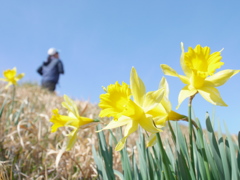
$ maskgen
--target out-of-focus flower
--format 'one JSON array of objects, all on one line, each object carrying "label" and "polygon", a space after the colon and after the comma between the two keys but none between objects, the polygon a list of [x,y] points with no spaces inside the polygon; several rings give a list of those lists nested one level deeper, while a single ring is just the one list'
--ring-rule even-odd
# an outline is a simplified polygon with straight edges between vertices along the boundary
[{"label": "out-of-focus flower", "polygon": [[94,122],[98,122],[98,120],[95,120],[88,118],[80,116],[76,105],[73,100],[72,100],[66,95],[64,95],[64,102],[62,102],[62,106],[68,110],[68,115],[60,115],[57,108],[52,111],[54,113],[53,114],[50,120],[53,124],[51,128],[51,132],[56,132],[58,128],[65,126],[74,129],[66,136],[68,136],[67,147],[66,149],[67,151],[71,149],[75,143],[77,139],[77,135],[79,128],[87,124]]},{"label": "out-of-focus flower", "polygon": [[178,108],[182,102],[188,97],[195,95],[196,93],[200,93],[203,98],[209,102],[215,105],[223,106],[227,106],[225,102],[222,99],[219,92],[215,87],[221,86],[226,83],[228,79],[229,79],[236,74],[240,72],[240,70],[232,70],[228,69],[215,73],[216,69],[220,68],[224,63],[219,61],[222,60],[221,51],[210,54],[210,48],[206,46],[207,47],[202,47],[198,44],[194,49],[189,46],[188,52],[184,52],[183,42],[181,44],[182,52],[180,60],[181,66],[186,76],[180,75],[173,69],[167,65],[163,64],[160,65],[164,73],[164,74],[177,77],[186,85],[180,92],[178,99]]},{"label": "out-of-focus flower", "polygon": [[18,81],[22,78],[23,78],[25,74],[23,73],[17,75],[17,70],[15,66],[13,69],[9,69],[4,71],[3,74],[4,78],[0,78],[0,80],[8,82],[8,83],[5,88],[7,88],[11,85],[14,84],[12,85],[17,85],[17,81]]},{"label": "out-of-focus flower", "polygon": [[[105,127],[101,130],[116,128],[126,125],[124,133],[124,137],[120,140],[116,146],[115,150],[118,151],[122,150],[128,136],[137,130],[139,125],[148,132],[152,133],[156,133],[162,130],[154,124],[153,117],[152,115],[148,113],[150,111],[158,105],[162,99],[164,94],[164,90],[163,88],[153,91],[146,93],[145,86],[141,79],[139,77],[135,69],[136,68],[132,68],[130,78],[130,88],[127,84],[123,82],[122,85],[117,82],[108,86],[108,87],[103,89],[107,92],[104,94],[100,95],[100,100],[99,107],[102,109],[99,115],[101,117],[113,117],[114,119]],[[131,96],[134,96],[132,101]]]},{"label": "out-of-focus flower", "polygon": [[[171,102],[169,100],[169,87],[166,79],[163,77],[161,80],[159,87],[159,89],[164,88],[164,96],[159,104],[149,111],[148,113],[152,115],[156,126],[161,126],[159,127],[165,126],[167,121],[171,120],[172,121],[186,120],[187,122],[187,117],[176,112],[172,110]],[[149,137],[149,143],[148,141],[147,146],[151,146],[155,144],[156,140],[156,136],[157,135],[153,134]]]}]

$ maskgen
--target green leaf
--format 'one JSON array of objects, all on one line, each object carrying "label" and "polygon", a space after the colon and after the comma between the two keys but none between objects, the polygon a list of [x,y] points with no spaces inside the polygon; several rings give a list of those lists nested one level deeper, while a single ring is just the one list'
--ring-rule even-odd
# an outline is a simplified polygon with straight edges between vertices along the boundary
[{"label": "green leaf", "polygon": [[2,117],[3,111],[7,101],[7,96],[6,96],[0,110],[0,119]]},{"label": "green leaf", "polygon": [[212,179],[220,179],[219,174],[219,170],[218,172],[217,166],[214,159],[212,154],[210,150],[210,146],[209,148],[210,145],[205,141],[204,140],[205,148],[204,147],[206,154],[207,158],[207,162],[211,170],[210,172],[211,178]]},{"label": "green leaf", "polygon": [[116,170],[114,170],[114,175],[115,173],[116,177],[117,175],[120,180],[124,180],[124,178],[123,174]]},{"label": "green leaf", "polygon": [[[208,116],[206,120],[206,125],[208,132],[209,143],[212,151],[211,154],[212,157],[213,155],[213,163],[214,161],[217,167],[215,168],[217,169],[212,169],[212,171],[216,173],[214,176],[219,178],[217,179],[222,179],[224,178],[222,161],[221,158],[220,152],[217,141],[215,135],[215,133],[212,126],[209,116]],[[213,168],[212,166],[211,168]]]},{"label": "green leaf", "polygon": [[222,134],[220,123],[219,122],[218,135],[218,139],[219,149],[221,157],[223,168],[224,175],[224,179],[231,179],[230,176],[230,170],[229,163],[228,163],[226,150],[224,150],[228,147],[225,147],[225,143],[224,138]]},{"label": "green leaf", "polygon": [[[199,128],[197,131],[196,136],[196,142],[195,140],[197,150],[199,154],[198,153],[199,161],[200,161],[201,160],[202,162],[201,163],[199,162],[199,166],[200,164],[202,168],[202,163],[203,161],[204,165],[204,167],[206,174],[207,178],[205,178],[209,180],[211,179],[209,166],[207,158],[205,146],[204,141],[205,138],[203,134],[202,128],[199,122],[200,121],[197,121]],[[204,172],[203,169],[202,172]],[[201,159],[200,157],[201,155]],[[205,177],[205,174],[204,175]]]},{"label": "green leaf", "polygon": [[106,180],[108,180],[108,177],[104,163],[102,160],[97,154],[94,146],[92,146],[92,151],[95,163],[96,163],[98,174],[101,178],[101,179]]},{"label": "green leaf", "polygon": [[231,179],[233,180],[238,179],[240,178],[239,173],[238,167],[237,164],[236,151],[239,150],[235,148],[238,147],[233,141],[231,136],[225,123],[224,122],[226,132],[227,138],[229,144],[231,165]]},{"label": "green leaf", "polygon": [[207,175],[205,170],[204,161],[205,163],[204,157],[201,150],[199,149],[197,149],[196,144],[197,143],[193,143],[193,148],[195,156],[195,167],[197,171],[196,176],[197,176],[196,179],[205,179],[203,180],[207,179]]}]

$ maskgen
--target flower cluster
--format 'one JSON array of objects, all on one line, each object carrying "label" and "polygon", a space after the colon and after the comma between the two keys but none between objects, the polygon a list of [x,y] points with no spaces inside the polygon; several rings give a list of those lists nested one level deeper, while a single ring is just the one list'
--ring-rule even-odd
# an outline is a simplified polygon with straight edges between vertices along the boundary
[{"label": "flower cluster", "polygon": [[171,110],[171,105],[168,99],[168,86],[164,77],[162,80],[159,89],[155,91],[147,92],[145,86],[143,82],[138,75],[135,69],[136,68],[132,68],[130,76],[130,85],[123,82],[122,85],[117,82],[108,86],[107,88],[104,88],[107,93],[100,95],[100,100],[99,107],[102,109],[99,116],[102,117],[113,117],[113,120],[102,130],[115,128],[120,127],[126,125],[124,133],[124,137],[119,141],[115,149],[116,151],[120,151],[124,146],[125,143],[128,136],[137,130],[139,126],[151,134],[151,143],[148,145],[152,145],[154,141],[154,135],[162,130],[161,129],[165,124],[166,121],[170,119],[174,120],[178,120],[185,117]]}]

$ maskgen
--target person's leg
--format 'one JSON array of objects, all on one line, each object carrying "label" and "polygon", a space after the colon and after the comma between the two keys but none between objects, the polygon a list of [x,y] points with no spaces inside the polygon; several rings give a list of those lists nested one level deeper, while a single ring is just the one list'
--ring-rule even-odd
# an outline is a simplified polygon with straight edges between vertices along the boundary
[{"label": "person's leg", "polygon": [[56,83],[52,82],[43,82],[42,85],[42,87],[48,89],[48,90],[53,92],[54,91],[56,87]]}]

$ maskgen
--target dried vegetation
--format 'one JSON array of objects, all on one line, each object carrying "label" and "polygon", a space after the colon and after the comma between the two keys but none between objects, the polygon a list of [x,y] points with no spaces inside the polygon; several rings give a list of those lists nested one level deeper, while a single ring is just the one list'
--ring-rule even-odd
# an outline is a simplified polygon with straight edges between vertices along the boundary
[{"label": "dried vegetation", "polygon": [[[79,133],[79,139],[73,149],[69,152],[61,152],[61,146],[65,139],[66,129],[63,128],[55,133],[50,132],[51,123],[49,121],[52,109],[58,108],[63,114],[66,111],[61,107],[62,97],[42,89],[39,86],[29,83],[17,87],[15,96],[12,102],[12,91],[11,87],[7,92],[1,84],[0,103],[0,108],[3,108],[2,115],[0,121],[0,179],[56,179],[76,179],[80,177],[84,177],[88,178],[96,176],[93,159],[92,160],[91,152],[92,145],[96,140],[95,126],[84,128]],[[99,110],[97,106],[86,101],[76,101],[77,105],[81,113],[85,116],[93,118],[97,117]],[[56,169],[56,160],[60,161]]]}]

